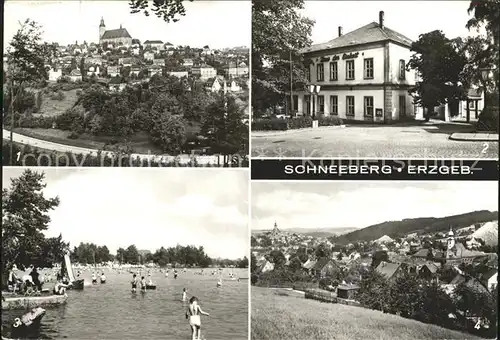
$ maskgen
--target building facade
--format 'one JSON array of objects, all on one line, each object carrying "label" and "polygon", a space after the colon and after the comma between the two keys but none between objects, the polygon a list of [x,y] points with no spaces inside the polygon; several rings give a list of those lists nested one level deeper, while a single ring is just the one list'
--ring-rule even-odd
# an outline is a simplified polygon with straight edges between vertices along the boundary
[{"label": "building facade", "polygon": [[120,25],[119,29],[110,30],[106,30],[105,24],[103,18],[101,18],[99,29],[99,44],[108,43],[115,45],[123,44],[125,46],[132,46],[132,38],[126,29]]},{"label": "building facade", "polygon": [[344,35],[340,26],[338,37],[326,43],[314,45],[301,51],[308,66],[308,89],[313,85],[318,85],[315,92],[301,91],[294,98],[293,108],[298,115],[325,116],[336,116],[345,120],[356,120],[386,123],[407,118],[414,118],[415,109],[411,97],[408,93],[408,89],[415,84],[415,72],[406,70],[406,66],[411,56],[410,48],[412,43],[410,39],[384,26],[384,12],[379,12],[379,22],[373,22],[358,29]]},{"label": "building facade", "polygon": [[210,66],[206,65],[201,65],[203,66],[193,67],[191,71],[193,75],[197,75],[203,80],[207,80],[211,78],[214,78],[217,74],[216,69]]}]

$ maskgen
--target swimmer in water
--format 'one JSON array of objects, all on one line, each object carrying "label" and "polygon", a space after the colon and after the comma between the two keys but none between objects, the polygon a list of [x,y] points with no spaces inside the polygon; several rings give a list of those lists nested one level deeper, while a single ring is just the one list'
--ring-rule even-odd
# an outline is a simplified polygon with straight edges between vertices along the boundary
[{"label": "swimmer in water", "polygon": [[222,285],[222,280],[220,277],[217,283],[217,287],[220,288]]},{"label": "swimmer in water", "polygon": [[183,290],[182,301],[186,301],[187,299],[187,291],[185,287]]},{"label": "swimmer in water", "polygon": [[131,283],[132,287],[132,292],[135,293],[137,289],[137,282],[138,280],[136,274],[133,274],[133,279]]},{"label": "swimmer in water", "polygon": [[144,276],[142,276],[141,279],[141,292],[144,293],[146,292],[146,281]]},{"label": "swimmer in water", "polygon": [[167,279],[169,274],[167,270],[165,273],[165,276]]},{"label": "swimmer in water", "polygon": [[189,305],[186,314],[186,319],[189,319],[189,323],[191,327],[192,331],[192,340],[201,340],[201,315],[209,316],[209,313],[204,312],[201,308],[198,303],[198,299],[193,296],[189,301]]},{"label": "swimmer in water", "polygon": [[176,270],[174,270],[174,279],[177,279],[177,275],[178,275]]}]

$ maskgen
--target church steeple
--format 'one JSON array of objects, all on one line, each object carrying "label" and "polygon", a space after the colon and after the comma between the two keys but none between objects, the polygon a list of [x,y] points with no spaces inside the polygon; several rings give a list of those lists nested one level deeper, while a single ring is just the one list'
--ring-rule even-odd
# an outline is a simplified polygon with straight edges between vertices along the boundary
[{"label": "church steeple", "polygon": [[101,43],[101,40],[106,30],[103,17],[101,17],[101,19],[99,29],[99,43]]}]

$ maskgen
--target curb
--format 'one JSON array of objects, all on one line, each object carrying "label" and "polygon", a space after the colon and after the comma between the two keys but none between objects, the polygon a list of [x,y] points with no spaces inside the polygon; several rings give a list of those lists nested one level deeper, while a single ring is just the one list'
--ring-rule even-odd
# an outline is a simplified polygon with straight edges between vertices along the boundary
[{"label": "curb", "polygon": [[256,130],[257,134],[251,132],[251,138],[261,138],[277,136],[281,136],[307,131],[317,131],[344,128],[347,126],[345,125],[339,125],[335,126],[323,126],[316,128],[315,128],[309,127],[311,128],[292,129],[284,131],[268,133],[264,134],[259,134]]},{"label": "curb", "polygon": [[459,141],[474,142],[498,142],[499,140],[498,136],[493,138],[484,138],[458,137],[451,135],[450,134],[449,140]]}]

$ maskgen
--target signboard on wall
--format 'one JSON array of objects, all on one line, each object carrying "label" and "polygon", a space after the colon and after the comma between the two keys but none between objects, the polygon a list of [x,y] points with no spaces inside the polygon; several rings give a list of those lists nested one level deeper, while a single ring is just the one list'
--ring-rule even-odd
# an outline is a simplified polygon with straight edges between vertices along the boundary
[{"label": "signboard on wall", "polygon": [[383,115],[383,109],[377,108],[376,111],[376,117],[382,117]]}]

